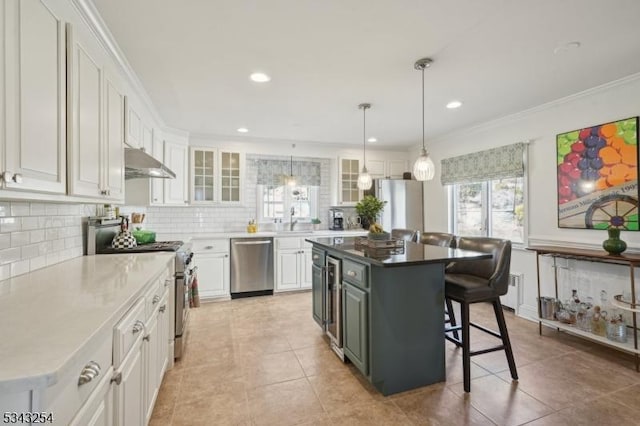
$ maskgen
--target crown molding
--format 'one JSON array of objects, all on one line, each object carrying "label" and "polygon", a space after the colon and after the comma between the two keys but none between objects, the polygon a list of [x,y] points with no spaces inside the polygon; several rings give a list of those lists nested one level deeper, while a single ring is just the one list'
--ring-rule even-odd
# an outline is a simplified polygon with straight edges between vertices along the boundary
[{"label": "crown molding", "polygon": [[467,136],[467,135],[489,130],[499,126],[512,123],[523,119],[531,115],[571,102],[633,82],[640,79],[640,73],[636,73],[628,76],[599,85],[546,103],[492,120],[475,125],[450,132],[433,138],[427,141],[428,144],[441,144],[453,137]]},{"label": "crown molding", "polygon": [[144,86],[133,69],[104,21],[99,13],[92,0],[70,0],[70,2],[88,26],[90,30],[124,74],[133,88],[153,117],[161,127],[166,128],[166,124],[162,117],[157,110]]}]

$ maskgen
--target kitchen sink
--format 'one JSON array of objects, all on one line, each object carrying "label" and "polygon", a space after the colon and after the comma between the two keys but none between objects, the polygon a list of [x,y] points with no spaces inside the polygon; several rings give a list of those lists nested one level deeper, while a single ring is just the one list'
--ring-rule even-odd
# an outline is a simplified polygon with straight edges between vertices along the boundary
[{"label": "kitchen sink", "polygon": [[280,235],[296,235],[311,234],[314,232],[311,230],[295,230],[291,231],[287,230],[282,230],[284,231],[279,231],[275,234]]}]

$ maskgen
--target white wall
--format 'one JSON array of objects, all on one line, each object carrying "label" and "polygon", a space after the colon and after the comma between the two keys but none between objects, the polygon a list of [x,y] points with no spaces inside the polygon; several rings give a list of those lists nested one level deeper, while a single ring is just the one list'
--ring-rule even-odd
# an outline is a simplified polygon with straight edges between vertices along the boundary
[{"label": "white wall", "polygon": [[[556,168],[555,158],[556,154],[555,138],[557,134],[576,129],[640,115],[640,74],[573,96],[495,121],[429,141],[427,147],[436,165],[436,177],[433,181],[425,183],[425,229],[436,231],[448,231],[447,189],[440,184],[440,160],[446,158],[527,140],[531,140],[528,150],[528,228],[529,244],[586,245],[598,247],[607,236],[603,231],[589,230],[561,229],[557,227]],[[515,249],[512,258],[512,271],[524,273],[525,281],[521,310],[522,315],[536,315],[536,280],[535,257],[532,253]],[[622,237],[632,249],[640,249],[640,232],[622,232]],[[628,270],[617,268],[608,272],[607,276],[613,281],[628,280]],[[577,270],[582,269],[581,262],[574,262],[569,265]]]}]

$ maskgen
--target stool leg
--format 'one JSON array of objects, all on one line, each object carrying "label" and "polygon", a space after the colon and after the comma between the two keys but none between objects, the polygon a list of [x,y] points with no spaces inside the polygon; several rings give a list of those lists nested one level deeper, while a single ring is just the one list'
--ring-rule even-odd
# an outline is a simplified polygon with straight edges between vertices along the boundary
[{"label": "stool leg", "polygon": [[470,392],[470,331],[469,304],[465,302],[460,302],[461,310],[462,332],[463,361],[464,392]]},{"label": "stool leg", "polygon": [[[451,326],[454,327],[457,325],[454,312],[452,303],[450,299],[446,298],[445,298],[447,313]],[[459,335],[457,330],[453,330],[452,332],[453,336],[456,340],[459,340]]]},{"label": "stool leg", "polygon": [[493,301],[494,310],[500,333],[505,350],[506,355],[512,379],[518,380],[518,376],[508,333],[500,300],[497,299]]}]

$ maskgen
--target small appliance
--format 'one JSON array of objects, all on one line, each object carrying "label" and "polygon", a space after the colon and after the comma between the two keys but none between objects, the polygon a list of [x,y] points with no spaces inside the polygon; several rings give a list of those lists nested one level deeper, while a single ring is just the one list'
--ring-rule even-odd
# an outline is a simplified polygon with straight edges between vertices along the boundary
[{"label": "small appliance", "polygon": [[329,230],[344,230],[344,213],[342,209],[334,208],[329,208]]}]

